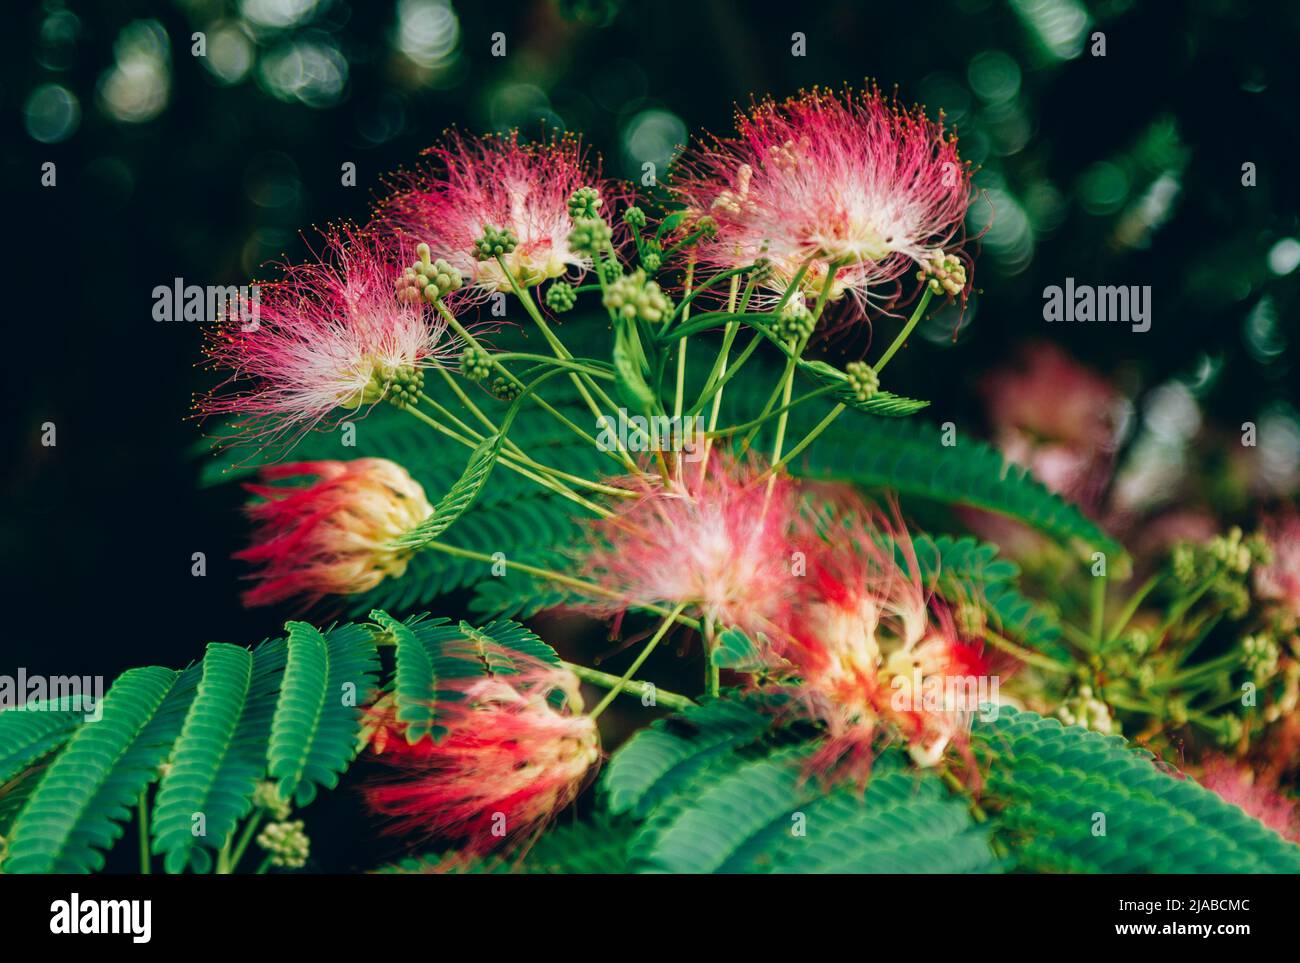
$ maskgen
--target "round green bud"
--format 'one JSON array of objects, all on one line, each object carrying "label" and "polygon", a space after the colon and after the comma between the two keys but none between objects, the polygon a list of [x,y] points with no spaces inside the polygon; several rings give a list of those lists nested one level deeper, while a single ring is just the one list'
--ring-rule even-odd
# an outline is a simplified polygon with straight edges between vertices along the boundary
[{"label": "round green bud", "polygon": [[613,260],[608,260],[600,263],[597,270],[601,280],[607,284],[611,284],[617,281],[622,275],[622,269],[619,263]]},{"label": "round green bud", "polygon": [[570,218],[574,220],[583,219],[594,219],[598,217],[598,211],[603,202],[597,189],[589,186],[584,186],[575,191],[568,200],[568,210]]},{"label": "round green bud", "polygon": [[608,224],[597,218],[584,218],[575,221],[568,238],[569,247],[576,253],[584,254],[593,258],[604,250],[612,238],[612,233]]},{"label": "round green bud", "polygon": [[644,228],[647,222],[645,212],[640,208],[636,206],[629,206],[623,214],[623,221],[627,224],[637,229]]},{"label": "round green bud", "polygon": [[502,401],[511,402],[518,398],[521,391],[519,385],[503,376],[499,376],[491,382],[490,390],[493,396]]},{"label": "round green bud", "polygon": [[673,302],[664,294],[656,282],[648,280],[644,271],[638,268],[630,274],[621,276],[607,287],[603,296],[603,305],[614,314],[630,320],[639,319],[648,323],[658,323],[667,319],[673,312]]},{"label": "round green bud", "polygon": [[423,372],[417,368],[405,366],[391,373],[386,383],[386,399],[399,410],[416,406],[423,388],[424,380]]},{"label": "round green bud", "polygon": [[577,295],[573,287],[564,281],[556,281],[549,286],[545,295],[545,304],[556,313],[563,313],[572,309],[576,303]]},{"label": "round green bud", "polygon": [[460,361],[460,369],[466,379],[475,383],[480,382],[490,375],[492,368],[490,358],[482,349],[471,346],[463,350]]},{"label": "round green bud", "polygon": [[478,260],[485,261],[510,254],[515,250],[518,244],[518,238],[508,229],[499,229],[489,225],[485,227],[482,235],[475,243],[475,255]]},{"label": "round green bud", "polygon": [[846,372],[849,386],[858,402],[865,402],[877,394],[879,390],[879,381],[878,376],[873,368],[865,362],[855,361],[846,365]]},{"label": "round green bud", "polygon": [[812,313],[801,299],[788,302],[782,310],[776,324],[776,334],[784,341],[796,341],[801,342],[810,337],[814,330],[815,324]]}]

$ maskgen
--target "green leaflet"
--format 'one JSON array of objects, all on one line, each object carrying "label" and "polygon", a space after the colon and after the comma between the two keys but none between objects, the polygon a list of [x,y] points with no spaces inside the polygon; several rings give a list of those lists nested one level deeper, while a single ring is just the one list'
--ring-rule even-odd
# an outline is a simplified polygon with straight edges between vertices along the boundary
[{"label": "green leaflet", "polygon": [[[287,653],[284,640],[262,643],[253,653],[241,647],[218,643],[211,644],[202,663],[202,676],[155,800],[152,822],[153,852],[164,854],[167,872],[181,872],[197,855],[196,846],[217,852],[252,808],[252,794],[266,770],[266,748]],[[195,814],[202,815],[202,834],[196,836]]]},{"label": "green leaflet", "polygon": [[[412,745],[431,731],[436,712],[437,680],[433,664],[433,656],[411,626],[394,618],[381,610],[375,610],[370,613],[370,619],[383,629],[394,641],[396,666],[393,687],[397,720],[406,725],[406,740]],[[446,624],[445,618],[438,623]]]},{"label": "green leaflet", "polygon": [[1300,872],[1300,848],[1190,779],[1158,769],[1149,754],[1129,747],[1122,739],[1061,725],[1058,721],[1001,705],[994,720],[975,722],[974,739],[978,755],[988,762],[986,801],[998,810],[999,836],[1008,841],[1022,869],[1068,872],[1243,873]]},{"label": "green leaflet", "polygon": [[184,686],[170,699],[180,674],[157,666],[130,670],[118,678],[102,700],[103,717],[94,724],[81,727],[53,761],[14,822],[4,871],[16,873],[61,873],[88,872],[103,868],[103,852],[122,834],[121,821],[129,816],[141,793],[152,782],[179,728],[189,693]]},{"label": "green leaflet", "polygon": [[706,700],[679,714],[658,720],[640,730],[615,753],[604,768],[601,785],[610,813],[630,813],[641,819],[660,801],[669,795],[710,757],[753,742],[771,727],[772,719],[757,706],[730,699]]},{"label": "green leaflet", "polygon": [[63,745],[86,717],[80,696],[61,697],[55,705],[39,702],[0,711],[0,787],[45,755]]},{"label": "green leaflet", "polygon": [[329,632],[328,638],[307,623],[291,622],[285,626],[288,633],[288,658],[280,698],[275,710],[267,753],[269,776],[278,780],[281,799],[293,799],[300,807],[308,804],[315,796],[318,785],[332,788],[357,752],[361,721],[361,706],[374,686],[379,661],[369,631],[361,625],[347,625]]},{"label": "green leaflet", "polygon": [[497,433],[488,436],[472,451],[464,472],[451,488],[434,507],[433,513],[417,526],[397,539],[395,545],[406,549],[418,550],[433,542],[467,512],[481,494],[496,463],[504,442],[504,434]]},{"label": "green leaflet", "polygon": [[846,481],[946,503],[988,510],[1030,525],[1086,558],[1096,551],[1104,552],[1121,571],[1128,560],[1124,549],[1074,506],[1052,492],[1022,468],[1005,462],[999,453],[985,443],[961,437],[955,445],[945,445],[939,427],[912,419],[874,419],[839,420],[802,458],[790,463],[791,471],[809,478]]}]

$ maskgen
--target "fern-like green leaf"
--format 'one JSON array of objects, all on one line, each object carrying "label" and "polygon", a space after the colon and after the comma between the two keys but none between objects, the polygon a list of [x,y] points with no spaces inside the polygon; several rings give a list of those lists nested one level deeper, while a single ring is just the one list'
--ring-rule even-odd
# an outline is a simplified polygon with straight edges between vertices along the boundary
[{"label": "fern-like green leaf", "polygon": [[267,757],[269,774],[279,781],[279,792],[283,800],[293,798],[299,807],[309,804],[320,785],[331,789],[358,751],[358,739],[361,729],[361,704],[374,686],[379,660],[368,628],[350,624],[333,630],[326,636],[306,623],[292,622],[285,627],[288,633],[288,659],[279,700],[274,715]]},{"label": "fern-like green leaf", "polygon": [[50,767],[15,820],[4,869],[14,873],[61,873],[86,872],[103,868],[103,852],[122,834],[121,821],[130,815],[142,792],[157,776],[159,767],[178,732],[193,688],[178,684],[179,673],[157,666],[127,671],[116,680],[102,702],[102,719],[79,728]]},{"label": "fern-like green leaf", "polygon": [[604,770],[601,785],[610,812],[616,814],[629,813],[643,819],[655,805],[671,794],[710,757],[753,742],[771,727],[772,719],[757,706],[733,699],[708,700],[675,715],[657,720],[637,733],[615,752]]},{"label": "fern-like green leaf", "polygon": [[995,719],[977,721],[973,735],[978,753],[988,764],[986,802],[999,811],[998,825],[1024,870],[1072,872],[1245,873],[1300,872],[1300,848],[1189,778],[1157,768],[1149,753],[1129,748],[1121,738],[1104,736],[1078,727],[1063,727],[1059,721],[1000,705]]},{"label": "fern-like green leaf", "polygon": [[[191,863],[200,847],[216,852],[228,841],[239,821],[251,811],[253,792],[266,770],[266,747],[287,652],[284,640],[263,643],[252,653],[241,647],[218,643],[210,645],[202,664],[202,676],[158,792],[153,811],[153,852],[164,854],[166,870],[177,873]],[[203,833],[195,835],[194,815],[201,813]]]},{"label": "fern-like green leaf", "polygon": [[81,696],[62,697],[55,702],[39,701],[0,711],[0,785],[4,784],[41,758],[63,745],[86,717]]},{"label": "fern-like green leaf", "polygon": [[434,507],[433,513],[416,527],[398,538],[394,544],[406,549],[419,550],[438,538],[468,511],[481,494],[497,462],[505,437],[497,433],[486,437],[472,452],[464,472],[451,488]]},{"label": "fern-like green leaf", "polygon": [[806,477],[847,481],[944,503],[978,508],[1001,514],[1034,527],[1085,557],[1100,550],[1121,566],[1127,557],[1122,547],[1071,504],[1049,490],[1022,468],[1006,462],[996,450],[981,442],[965,438],[954,446],[944,446],[939,427],[912,419],[858,419],[847,425],[842,419],[800,458],[790,463],[791,471]]},{"label": "fern-like green leaf", "polygon": [[437,682],[432,655],[410,625],[394,618],[381,610],[373,610],[369,617],[391,636],[395,644],[395,675],[393,687],[397,721],[405,724],[406,740],[413,745],[431,731],[436,710]]}]

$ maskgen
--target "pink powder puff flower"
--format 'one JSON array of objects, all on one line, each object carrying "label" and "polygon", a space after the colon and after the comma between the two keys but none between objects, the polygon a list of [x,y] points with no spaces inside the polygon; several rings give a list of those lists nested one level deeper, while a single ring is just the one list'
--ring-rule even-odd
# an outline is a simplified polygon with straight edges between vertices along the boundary
[{"label": "pink powder puff flower", "polygon": [[[257,527],[250,547],[235,554],[236,558],[262,566],[256,586],[243,594],[245,606],[272,604],[299,595],[313,603],[328,595],[348,595],[367,591],[389,577],[397,578],[405,572],[409,553],[392,547],[392,541],[425,520],[433,511],[421,486],[400,466],[381,458],[365,458],[346,462],[324,461],[267,466],[261,470],[262,483],[244,486],[261,500],[250,505],[246,511]],[[297,484],[270,484],[295,479]]]},{"label": "pink powder puff flower", "polygon": [[783,633],[777,636],[773,674],[799,679],[792,692],[803,700],[813,716],[828,725],[829,738],[812,765],[863,779],[868,772],[878,739],[902,738],[918,765],[935,765],[952,745],[962,749],[990,667],[980,644],[961,639],[948,610],[922,582],[911,539],[896,510],[891,517],[863,506],[827,520],[821,540],[807,546],[808,584]]},{"label": "pink powder puff flower", "polygon": [[1267,543],[1271,557],[1267,563],[1258,564],[1255,568],[1254,581],[1256,593],[1260,598],[1278,603],[1295,618],[1300,619],[1300,513],[1289,511],[1265,520],[1259,529]]},{"label": "pink powder puff flower", "polygon": [[981,386],[997,445],[1007,459],[1028,469],[1051,490],[1089,506],[1096,502],[1110,474],[1112,457],[1119,441],[1125,406],[1124,399],[1109,381],[1074,360],[1058,346],[1044,341],[1026,345],[1015,365],[999,370],[986,378]]},{"label": "pink powder puff flower", "polygon": [[818,88],[778,103],[768,99],[737,115],[737,136],[710,141],[687,152],[669,188],[686,209],[688,228],[706,215],[714,220],[717,231],[690,250],[699,263],[696,276],[749,264],[766,257],[773,269],[762,283],[779,294],[788,287],[802,264],[809,262],[802,284],[804,296],[815,299],[823,287],[831,262],[839,265],[828,297],[837,301],[848,291],[862,304],[894,304],[902,295],[902,276],[919,268],[949,296],[963,293],[968,281],[957,243],[971,198],[970,172],[958,156],[955,139],[918,109],[906,110],[871,88],[857,94],[847,89],[841,97]]},{"label": "pink powder puff flower", "polygon": [[627,609],[649,605],[683,605],[719,627],[739,627],[755,638],[779,621],[798,587],[791,573],[791,531],[799,522],[797,489],[786,476],[777,476],[770,493],[758,463],[736,464],[717,453],[701,463],[683,463],[677,475],[667,482],[659,474],[643,473],[609,482],[639,496],[615,503],[616,515],[592,523],[593,543],[582,563],[582,576],[607,591],[585,607],[603,616],[622,615]]},{"label": "pink powder puff flower", "polygon": [[230,377],[197,405],[203,415],[236,415],[228,443],[250,442],[261,447],[290,448],[306,431],[352,417],[383,399],[420,389],[423,368],[454,362],[463,346],[447,335],[445,322],[417,304],[399,302],[394,287],[404,261],[376,236],[346,228],[326,232],[326,251],[315,261],[286,267],[281,280],[261,286],[259,313],[249,321],[231,318],[209,333],[207,351],[212,367],[230,371]]},{"label": "pink powder puff flower", "polygon": [[[596,724],[582,713],[578,679],[567,669],[525,661],[514,651],[504,654],[521,669],[517,674],[488,676],[447,673],[439,682],[444,694],[435,708],[438,725],[446,730],[438,739],[427,736],[409,745],[390,708],[376,708],[372,714],[379,725],[370,743],[379,760],[395,768],[395,778],[374,782],[363,791],[372,810],[392,819],[391,831],[463,840],[464,852],[478,856],[508,842],[525,840],[575,799],[600,753]],[[446,654],[481,667],[482,654],[467,642],[463,652]],[[566,696],[564,708],[556,708],[551,696],[558,691]]]},{"label": "pink powder puff flower", "polygon": [[507,136],[465,137],[454,131],[446,135],[445,144],[426,150],[434,164],[414,171],[402,171],[389,178],[394,193],[380,204],[376,219],[398,233],[429,244],[434,257],[443,259],[468,279],[467,296],[482,298],[494,292],[509,292],[512,287],[495,260],[479,261],[474,248],[487,227],[511,232],[518,245],[502,258],[522,287],[566,276],[576,279],[592,266],[591,258],[570,248],[569,236],[575,225],[568,201],[579,188],[588,187],[598,190],[605,215],[616,193],[614,186],[600,177],[599,164],[590,162],[579,140],[565,135],[545,143],[521,144],[517,131]]},{"label": "pink powder puff flower", "polygon": [[1199,783],[1218,795],[1227,802],[1240,808],[1249,815],[1293,842],[1300,842],[1300,820],[1294,800],[1289,799],[1263,781],[1257,779],[1255,774],[1249,767],[1238,764],[1226,757],[1215,756],[1206,761]]}]

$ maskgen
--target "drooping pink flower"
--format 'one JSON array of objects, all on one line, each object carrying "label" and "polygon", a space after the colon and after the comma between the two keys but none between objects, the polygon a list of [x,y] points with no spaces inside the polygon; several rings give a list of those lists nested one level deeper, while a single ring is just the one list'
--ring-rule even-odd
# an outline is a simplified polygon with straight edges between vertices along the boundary
[{"label": "drooping pink flower", "polygon": [[[907,110],[872,87],[858,94],[848,89],[840,97],[819,88],[777,103],[769,99],[738,115],[736,137],[711,140],[686,152],[669,188],[686,209],[688,226],[706,215],[716,221],[716,233],[691,250],[706,270],[725,270],[769,258],[773,269],[763,284],[782,293],[806,261],[802,293],[812,299],[822,290],[831,262],[839,264],[829,295],[835,301],[848,292],[864,304],[888,305],[901,298],[903,276],[941,266],[944,256],[960,257],[959,239],[971,196],[970,172],[958,156],[955,139],[920,109]],[[967,283],[964,270],[942,275],[947,294],[961,293]]]},{"label": "drooping pink flower", "polygon": [[[251,546],[234,557],[263,567],[255,576],[259,583],[242,596],[247,606],[272,604],[298,595],[312,604],[327,595],[349,595],[369,590],[388,577],[400,577],[406,570],[409,552],[393,547],[393,540],[421,523],[433,510],[421,486],[401,467],[380,457],[343,461],[321,461],[265,466],[261,471],[262,483],[244,486],[259,499],[246,509],[256,526]],[[295,479],[297,484],[273,484]]]},{"label": "drooping pink flower", "polygon": [[[409,745],[390,710],[375,709],[377,729],[370,743],[379,760],[395,768],[394,777],[372,783],[364,792],[373,811],[392,819],[392,831],[461,840],[464,852],[480,855],[508,842],[523,840],[574,800],[600,754],[598,733],[594,722],[582,713],[577,678],[567,669],[526,662],[516,651],[507,654],[520,669],[516,674],[445,673],[438,683],[444,694],[434,709],[438,725],[447,731],[435,740],[428,735]],[[447,658],[461,658],[476,668],[482,665],[482,653],[468,642],[463,652],[447,651]],[[557,708],[550,696],[558,692],[565,694],[564,708]]]},{"label": "drooping pink flower", "polygon": [[679,472],[666,482],[659,474],[644,473],[610,482],[634,493],[638,497],[613,503],[616,515],[593,523],[593,543],[582,564],[582,576],[609,594],[594,596],[588,608],[602,615],[620,615],[629,608],[651,604],[672,606],[682,604],[720,627],[738,626],[752,635],[769,630],[788,605],[798,587],[791,574],[791,532],[799,524],[798,491],[786,476],[777,476],[768,495],[768,485],[757,463],[737,464],[716,453],[700,463],[682,462]]},{"label": "drooping pink flower", "polygon": [[1290,511],[1265,519],[1259,530],[1267,541],[1271,556],[1270,562],[1256,566],[1254,578],[1256,593],[1260,598],[1276,602],[1296,619],[1300,619],[1300,513]]},{"label": "drooping pink flower", "polygon": [[413,247],[404,259],[399,250],[372,234],[348,228],[327,231],[325,250],[317,260],[285,267],[282,279],[260,287],[260,306],[251,319],[230,319],[209,332],[207,350],[212,367],[230,372],[227,379],[197,405],[203,415],[235,415],[230,443],[250,442],[265,447],[289,448],[305,431],[356,416],[390,394],[398,382],[418,384],[420,369],[453,361],[464,347],[447,334],[445,321],[418,304],[399,302],[394,286],[404,264],[414,260]]},{"label": "drooping pink flower", "polygon": [[1287,798],[1270,785],[1257,779],[1255,774],[1249,767],[1241,765],[1226,757],[1214,756],[1206,762],[1199,783],[1289,840],[1300,843],[1300,820],[1295,801]]},{"label": "drooping pink flower", "polygon": [[775,635],[773,674],[798,679],[792,691],[828,729],[827,743],[813,764],[864,778],[878,742],[893,739],[904,741],[919,765],[934,765],[951,746],[962,744],[980,700],[988,691],[989,664],[979,643],[962,639],[946,606],[922,581],[912,541],[896,511],[891,517],[860,504],[855,510],[829,517],[818,541],[806,545],[807,585],[783,632]]},{"label": "drooping pink flower", "polygon": [[618,189],[600,177],[599,162],[591,161],[578,139],[562,135],[546,143],[522,144],[516,131],[507,136],[465,137],[453,131],[446,134],[445,143],[426,150],[433,163],[415,170],[398,172],[389,179],[394,193],[381,202],[376,219],[396,232],[429,244],[433,256],[455,266],[470,283],[464,290],[471,297],[512,289],[495,260],[478,261],[474,245],[488,227],[512,232],[518,243],[514,251],[503,258],[516,280],[526,286],[566,276],[576,278],[591,267],[591,259],[570,249],[568,238],[573,226],[568,199],[581,187],[596,188],[603,201],[598,213],[606,218]]},{"label": "drooping pink flower", "polygon": [[1087,505],[1094,504],[1110,474],[1112,457],[1119,440],[1124,400],[1111,383],[1073,359],[1058,346],[1043,341],[1027,345],[1015,363],[988,376],[981,385],[997,445],[1007,459],[1026,468],[1052,490]]}]

